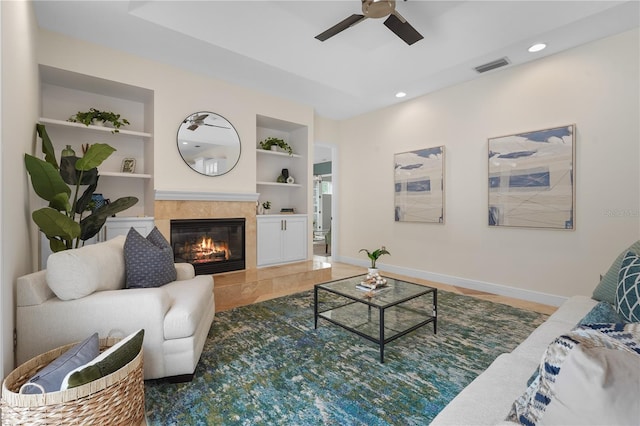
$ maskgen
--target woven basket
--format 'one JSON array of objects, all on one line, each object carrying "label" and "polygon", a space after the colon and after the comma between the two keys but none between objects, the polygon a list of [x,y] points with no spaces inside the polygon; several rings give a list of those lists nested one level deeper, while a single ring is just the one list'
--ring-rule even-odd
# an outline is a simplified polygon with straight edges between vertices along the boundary
[{"label": "woven basket", "polygon": [[[142,349],[132,361],[114,373],[81,386],[62,391],[39,394],[18,394],[19,388],[37,372],[75,345],[73,343],[50,351],[31,359],[10,373],[3,382],[1,405],[3,425],[140,425],[144,419],[144,401],[143,358]],[[109,337],[100,339],[101,352],[110,347],[121,339]]]}]

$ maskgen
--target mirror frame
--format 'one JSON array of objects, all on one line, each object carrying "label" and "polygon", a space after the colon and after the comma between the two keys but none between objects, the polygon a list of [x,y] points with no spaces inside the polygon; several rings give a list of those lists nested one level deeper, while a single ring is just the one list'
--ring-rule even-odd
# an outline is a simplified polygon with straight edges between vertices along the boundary
[{"label": "mirror frame", "polygon": [[[236,167],[240,159],[242,151],[242,146],[239,134],[233,124],[222,115],[209,111],[197,111],[199,112],[192,113],[183,119],[177,131],[176,140],[178,151],[185,164],[192,170],[201,175],[212,177],[222,176],[228,173]],[[234,158],[232,165],[228,166],[224,172],[220,173],[206,173],[197,169],[186,159],[182,149],[183,144],[180,138],[181,131],[193,125],[197,126],[194,131],[200,127],[211,126],[210,124],[205,124],[204,120],[210,116],[213,116],[222,120],[229,125],[237,140],[237,145],[238,149],[237,158]],[[199,120],[203,124],[199,124],[195,118],[204,114],[208,115]]]}]

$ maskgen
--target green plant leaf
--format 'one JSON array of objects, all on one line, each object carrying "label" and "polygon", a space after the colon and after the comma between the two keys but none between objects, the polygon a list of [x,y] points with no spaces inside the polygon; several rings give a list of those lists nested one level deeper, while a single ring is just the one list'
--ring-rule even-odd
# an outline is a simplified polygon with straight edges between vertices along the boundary
[{"label": "green plant leaf", "polygon": [[36,130],[42,141],[42,151],[45,155],[45,161],[52,165],[57,169],[59,168],[57,161],[55,157],[55,151],[46,130],[45,126],[41,124],[36,124]]},{"label": "green plant leaf", "polygon": [[80,214],[87,210],[89,204],[92,200],[92,196],[97,188],[97,185],[99,176],[96,176],[96,181],[87,187],[81,197],[77,200],[76,204],[75,213]]},{"label": "green plant leaf", "polygon": [[82,158],[78,159],[75,165],[77,170],[87,171],[91,169],[95,168],[101,165],[103,161],[111,155],[116,150],[112,147],[107,144],[95,143],[97,144],[92,144]]},{"label": "green plant leaf", "polygon": [[69,202],[69,195],[65,193],[59,193],[50,200],[49,205],[52,208],[62,212],[67,212],[67,213],[71,211],[71,206]]},{"label": "green plant leaf", "polygon": [[138,198],[134,197],[122,197],[108,204],[106,204],[99,208],[90,215],[80,221],[81,233],[80,239],[85,241],[91,238],[97,234],[105,223],[107,218],[131,207],[138,202]]},{"label": "green plant leaf", "polygon": [[74,186],[76,185],[81,174],[82,174],[80,185],[91,185],[97,182],[98,171],[97,168],[93,168],[87,171],[82,171],[76,168],[76,164],[80,158],[75,156],[70,156],[66,157],[62,157],[60,163],[60,174],[65,182],[70,185]]},{"label": "green plant leaf", "polygon": [[64,214],[50,207],[46,207],[41,209],[37,210],[32,213],[32,217],[34,221],[45,235],[50,239],[53,237],[58,237],[69,242],[80,236],[80,225],[76,222]]},{"label": "green plant leaf", "polygon": [[70,194],[71,190],[65,183],[60,175],[58,170],[52,164],[25,153],[25,165],[30,176],[33,188],[37,195],[50,203],[57,194],[63,193]]},{"label": "green plant leaf", "polygon": [[57,238],[53,237],[50,238],[48,237],[50,244],[51,251],[55,253],[56,252],[63,251],[67,249],[65,242]]}]

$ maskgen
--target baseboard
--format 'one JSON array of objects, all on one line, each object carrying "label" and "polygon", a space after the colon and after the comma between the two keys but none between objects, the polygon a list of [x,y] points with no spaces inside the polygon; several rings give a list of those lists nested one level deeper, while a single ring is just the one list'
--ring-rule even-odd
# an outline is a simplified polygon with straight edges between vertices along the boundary
[{"label": "baseboard", "polygon": [[[561,296],[529,290],[511,287],[503,285],[436,273],[411,268],[407,268],[379,263],[377,265],[380,270],[408,276],[456,286],[514,298],[543,304],[553,306],[559,306],[568,298]],[[334,256],[333,259],[338,262],[350,264],[365,267],[370,266],[368,261],[341,256]]]}]

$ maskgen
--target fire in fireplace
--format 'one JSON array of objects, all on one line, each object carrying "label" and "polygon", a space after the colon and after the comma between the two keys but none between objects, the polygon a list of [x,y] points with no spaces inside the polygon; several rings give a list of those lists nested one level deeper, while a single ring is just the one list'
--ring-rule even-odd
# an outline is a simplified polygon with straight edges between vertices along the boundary
[{"label": "fire in fireplace", "polygon": [[170,220],[171,245],[173,249],[175,262],[187,262],[193,265],[197,274],[210,274],[245,269],[245,218],[236,219],[200,219]]}]

